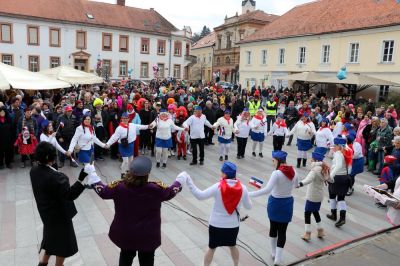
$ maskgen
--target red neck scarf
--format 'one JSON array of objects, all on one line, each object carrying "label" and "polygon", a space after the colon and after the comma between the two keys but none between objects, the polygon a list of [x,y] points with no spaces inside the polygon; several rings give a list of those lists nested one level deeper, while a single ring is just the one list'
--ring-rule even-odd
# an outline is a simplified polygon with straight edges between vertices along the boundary
[{"label": "red neck scarf", "polygon": [[234,212],[238,205],[241,199],[242,193],[242,187],[240,182],[239,179],[233,187],[229,186],[225,178],[220,181],[220,187],[223,204],[226,210],[230,215]]},{"label": "red neck scarf", "polygon": [[200,118],[201,118],[202,114],[197,115],[196,113],[195,117]]},{"label": "red neck scarf", "polygon": [[128,125],[121,122],[119,125],[120,126],[124,128],[128,128]]},{"label": "red neck scarf", "polygon": [[91,134],[93,134],[93,127],[91,125],[87,126],[88,125],[83,125],[84,129],[85,127],[88,128],[89,128]]},{"label": "red neck scarf", "polygon": [[224,116],[224,119],[228,122],[228,126],[230,123],[230,117],[228,118]]},{"label": "red neck scarf", "polygon": [[321,130],[322,130],[329,127],[327,126],[322,126],[318,129]]},{"label": "red neck scarf", "polygon": [[256,115],[255,114],[254,118],[259,120],[263,120],[264,117],[261,115],[262,116]]},{"label": "red neck scarf", "polygon": [[290,180],[292,180],[294,178],[295,174],[295,172],[292,166],[285,165],[281,165],[278,169],[279,170]]},{"label": "red neck scarf", "polygon": [[274,123],[279,127],[277,128],[283,127],[287,127],[286,122],[285,124],[285,120],[284,120],[279,121],[281,122],[277,121]]},{"label": "red neck scarf", "polygon": [[344,155],[345,162],[348,167],[352,165],[353,152],[352,148],[346,147],[343,150],[342,148],[343,157]]}]

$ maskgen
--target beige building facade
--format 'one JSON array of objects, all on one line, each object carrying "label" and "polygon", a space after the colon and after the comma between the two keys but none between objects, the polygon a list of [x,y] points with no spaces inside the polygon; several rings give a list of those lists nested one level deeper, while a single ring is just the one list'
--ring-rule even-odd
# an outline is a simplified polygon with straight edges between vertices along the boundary
[{"label": "beige building facade", "polygon": [[192,45],[190,54],[194,57],[196,57],[195,63],[190,66],[189,76],[189,80],[194,81],[200,81],[203,83],[207,83],[212,81],[213,79],[212,66],[213,68],[213,58],[215,43],[215,34],[216,33],[212,32]]}]

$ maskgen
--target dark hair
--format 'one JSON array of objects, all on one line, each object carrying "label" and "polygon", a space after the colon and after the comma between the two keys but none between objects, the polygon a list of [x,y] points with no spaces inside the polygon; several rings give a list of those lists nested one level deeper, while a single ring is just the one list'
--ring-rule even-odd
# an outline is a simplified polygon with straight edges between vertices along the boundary
[{"label": "dark hair", "polygon": [[35,158],[39,163],[43,164],[47,164],[56,160],[56,150],[54,146],[48,142],[44,141],[38,144],[35,151]]},{"label": "dark hair", "polygon": [[128,171],[125,175],[124,180],[125,185],[129,187],[140,187],[145,185],[148,183],[148,179],[149,175],[143,176],[137,176],[129,172]]},{"label": "dark hair", "polygon": [[281,165],[282,164],[286,164],[286,160],[281,160],[274,158],[278,163],[277,164],[276,170],[278,170]]}]

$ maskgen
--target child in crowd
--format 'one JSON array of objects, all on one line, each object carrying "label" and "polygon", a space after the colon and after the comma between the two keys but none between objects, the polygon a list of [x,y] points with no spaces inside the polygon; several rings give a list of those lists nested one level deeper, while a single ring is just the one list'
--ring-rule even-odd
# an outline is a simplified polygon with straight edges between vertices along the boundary
[{"label": "child in crowd", "polygon": [[29,132],[28,127],[24,126],[22,131],[18,136],[16,141],[14,145],[16,147],[18,147],[18,151],[21,156],[21,168],[25,168],[26,166],[26,161],[29,160],[31,161],[31,166],[33,166],[34,160],[34,153],[38,142],[35,136]]}]

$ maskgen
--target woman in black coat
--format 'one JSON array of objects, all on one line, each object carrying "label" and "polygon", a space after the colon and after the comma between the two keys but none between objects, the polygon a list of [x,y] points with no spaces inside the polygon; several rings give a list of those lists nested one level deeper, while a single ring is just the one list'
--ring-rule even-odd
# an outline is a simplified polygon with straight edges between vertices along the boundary
[{"label": "woman in black coat", "polygon": [[86,175],[82,170],[77,181],[70,187],[69,178],[64,174],[51,167],[56,159],[56,150],[53,145],[47,142],[41,142],[36,148],[35,157],[38,162],[38,166],[33,167],[30,172],[31,181],[34,195],[39,213],[44,226],[43,229],[43,238],[39,253],[43,248],[46,252],[40,261],[39,266],[44,266],[48,264],[49,259],[52,255],[56,256],[56,266],[63,266],[64,259],[73,255],[78,252],[77,242],[72,221],[72,218],[78,213],[73,202],[86,189],[82,183]]},{"label": "woman in black coat", "polygon": [[13,154],[13,143],[12,122],[11,118],[9,115],[8,111],[7,111],[5,106],[1,106],[3,107],[0,107],[0,169],[4,169],[6,165],[7,168],[12,168],[11,163],[12,158]]}]

